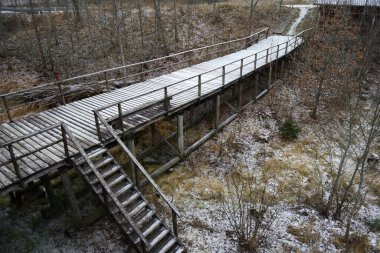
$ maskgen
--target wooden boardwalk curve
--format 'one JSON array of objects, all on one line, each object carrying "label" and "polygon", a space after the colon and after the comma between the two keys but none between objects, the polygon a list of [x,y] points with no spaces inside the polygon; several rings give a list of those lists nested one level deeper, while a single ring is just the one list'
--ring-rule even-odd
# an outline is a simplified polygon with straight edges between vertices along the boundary
[{"label": "wooden boardwalk curve", "polygon": [[[285,56],[302,44],[303,40],[301,36],[294,36],[272,35],[243,50],[233,53],[142,82],[74,102],[42,112],[31,115],[13,122],[8,122],[0,125],[0,194],[16,189],[21,181],[28,182],[65,163],[65,153],[64,142],[59,124],[63,122],[68,127],[84,149],[89,150],[96,148],[100,145],[99,135],[105,140],[110,139],[109,132],[101,124],[97,126],[94,116],[94,111],[98,111],[108,121],[117,120],[117,115],[131,115],[122,121],[126,129],[131,131],[168,115],[179,111],[200,100],[208,97],[216,93],[245,76]],[[68,142],[68,151],[71,156],[77,156],[78,152],[72,143]],[[17,158],[17,164],[15,164],[12,158]],[[170,98],[170,104],[164,105]],[[146,108],[140,113],[139,108]],[[15,166],[20,168],[18,173]]]}]

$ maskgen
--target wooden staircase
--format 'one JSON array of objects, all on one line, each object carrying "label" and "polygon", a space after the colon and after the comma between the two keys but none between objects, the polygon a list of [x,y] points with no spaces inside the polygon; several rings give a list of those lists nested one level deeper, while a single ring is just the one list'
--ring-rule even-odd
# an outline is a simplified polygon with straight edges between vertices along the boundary
[{"label": "wooden staircase", "polygon": [[[164,252],[176,253],[185,252],[185,248],[176,236],[157,214],[155,210],[130,179],[108,151],[107,149],[99,146],[90,152],[86,153],[87,159],[79,159],[74,163],[92,189],[98,197],[106,206],[109,213],[118,224],[127,236],[130,241],[135,245],[137,250],[141,252],[153,252],[166,253]],[[87,162],[89,159],[93,164]]]},{"label": "wooden staircase", "polygon": [[179,217],[179,212],[176,208],[161,191],[157,185],[112,129],[107,125],[111,133],[122,148],[137,165],[147,180],[158,193],[161,198],[168,204],[172,211],[173,227],[173,232],[158,215],[155,210],[128,176],[107,149],[99,145],[86,152],[66,125],[62,122],[63,136],[63,140],[66,145],[69,138],[82,156],[72,162],[99,199],[106,207],[108,213],[118,224],[134,247],[139,252],[166,253],[177,253],[186,252],[186,249],[177,236],[177,217]]}]

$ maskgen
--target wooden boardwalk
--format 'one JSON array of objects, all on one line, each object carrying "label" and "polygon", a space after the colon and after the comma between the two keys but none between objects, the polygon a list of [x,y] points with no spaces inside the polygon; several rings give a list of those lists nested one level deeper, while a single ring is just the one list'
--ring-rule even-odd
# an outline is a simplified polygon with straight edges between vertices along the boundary
[{"label": "wooden boardwalk", "polygon": [[[121,112],[128,112],[170,97],[171,99],[168,111],[160,110],[161,107],[155,107],[142,113],[136,113],[123,122],[129,129],[136,129],[147,123],[164,116],[181,110],[198,101],[214,94],[230,84],[264,66],[285,56],[302,44],[302,37],[274,35],[264,39],[244,50],[182,69],[153,79],[84,99],[62,106],[28,116],[22,119],[0,125],[0,193],[6,193],[19,185],[21,176],[23,182],[27,182],[55,168],[62,166],[65,160],[65,152],[60,128],[56,127],[8,145],[7,143],[21,137],[62,122],[67,125],[86,151],[98,147],[100,143],[98,135],[99,131],[104,139],[109,138],[109,132],[102,126],[97,127],[94,117],[94,110],[98,110],[105,119],[112,119]],[[72,157],[79,153],[69,141],[69,152]],[[12,161],[12,156],[18,158],[17,165],[20,170],[20,176],[16,174],[15,165]]]}]

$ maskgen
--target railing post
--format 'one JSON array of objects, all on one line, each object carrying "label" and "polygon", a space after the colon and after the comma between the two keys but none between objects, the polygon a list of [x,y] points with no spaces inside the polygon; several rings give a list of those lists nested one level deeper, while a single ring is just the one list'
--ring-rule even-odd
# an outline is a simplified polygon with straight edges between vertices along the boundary
[{"label": "railing post", "polygon": [[16,159],[12,145],[13,144],[10,144],[8,145],[9,151],[13,165],[15,169],[15,172],[19,180],[23,179],[21,177],[20,169]]},{"label": "railing post", "polygon": [[244,76],[243,75],[243,67],[244,63],[243,65],[243,59],[241,59],[240,68],[240,77]]},{"label": "railing post", "polygon": [[269,32],[269,28],[267,28],[266,33],[266,38],[268,38]]},{"label": "railing post", "polygon": [[260,38],[260,34],[262,33],[258,33],[257,36],[256,44],[257,43],[258,43]]},{"label": "railing post", "polygon": [[289,41],[286,42],[285,55],[288,53],[288,45]]},{"label": "railing post", "polygon": [[198,75],[198,97],[201,97],[201,75]]},{"label": "railing post", "polygon": [[63,105],[66,105],[65,97],[64,96],[62,90],[61,82],[57,82],[57,83],[61,97]]},{"label": "railing post", "polygon": [[271,48],[268,48],[266,52],[266,63],[268,63],[269,55],[269,49]]},{"label": "railing post", "polygon": [[107,73],[107,71],[104,72],[104,77],[106,82],[106,86],[108,91],[110,90],[109,85]]},{"label": "railing post", "polygon": [[174,210],[172,208],[172,216],[173,230],[174,234],[178,237],[178,229],[177,220],[177,216]]},{"label": "railing post", "polygon": [[277,49],[276,59],[278,59],[279,55],[280,45],[279,46],[278,44]]},{"label": "railing post", "polygon": [[13,122],[13,120],[10,109],[9,109],[7,101],[5,96],[2,96],[2,99],[7,115],[10,122]]},{"label": "railing post", "polygon": [[123,119],[122,110],[121,103],[119,103],[118,106],[118,110],[120,127],[124,135],[125,131],[123,125]]},{"label": "railing post", "polygon": [[170,106],[169,102],[168,93],[167,87],[164,87],[164,109],[165,111],[169,111],[169,106]]},{"label": "railing post", "polygon": [[62,123],[61,128],[62,138],[64,146],[65,155],[68,160],[70,156],[68,148],[68,144],[66,130],[63,124]]},{"label": "railing post", "polygon": [[258,69],[257,68],[257,52],[255,55],[254,66],[254,70]]},{"label": "railing post", "polygon": [[102,142],[102,137],[100,127],[99,119],[97,113],[97,111],[94,111],[94,115],[96,127],[99,141]]},{"label": "railing post", "polygon": [[224,87],[225,83],[225,66],[223,66],[222,69],[222,84]]}]

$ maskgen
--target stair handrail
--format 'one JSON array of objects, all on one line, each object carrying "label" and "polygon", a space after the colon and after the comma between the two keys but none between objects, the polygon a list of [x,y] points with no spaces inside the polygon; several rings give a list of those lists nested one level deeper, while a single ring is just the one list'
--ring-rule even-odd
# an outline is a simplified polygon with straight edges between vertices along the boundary
[{"label": "stair handrail", "polygon": [[152,247],[151,246],[149,242],[144,236],[140,229],[136,226],[135,222],[130,218],[125,210],[122,206],[120,202],[117,198],[113,193],[106,182],[96,168],[94,164],[88,156],[79,142],[68,127],[64,122],[61,122],[62,127],[64,130],[63,136],[65,133],[73,143],[75,147],[76,147],[80,154],[89,166],[92,171],[95,175],[96,177],[102,185],[103,193],[105,192],[113,201],[116,205],[119,210],[132,228],[133,228],[137,235],[144,244],[148,250]]},{"label": "stair handrail", "polygon": [[[176,207],[161,190],[159,187],[137,159],[133,154],[126,146],[115,131],[114,130],[108,123],[100,114],[98,110],[94,110],[94,114],[97,120],[98,120],[105,126],[108,131],[117,142],[122,148],[124,152],[126,152],[129,157],[137,167],[142,174],[146,179],[153,187],[168,206],[171,208],[173,216],[173,220],[175,216],[179,218],[181,217],[181,215],[179,211]],[[176,235],[176,228],[175,227],[174,231]],[[177,226],[174,223],[173,221],[173,225],[173,226]]]}]

